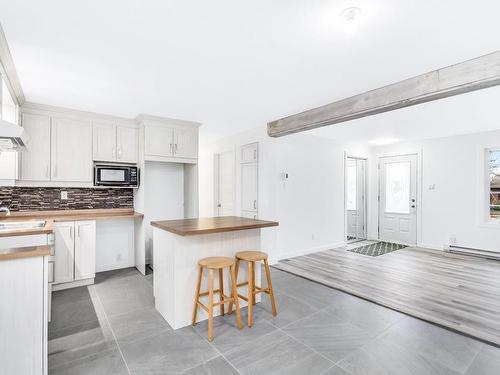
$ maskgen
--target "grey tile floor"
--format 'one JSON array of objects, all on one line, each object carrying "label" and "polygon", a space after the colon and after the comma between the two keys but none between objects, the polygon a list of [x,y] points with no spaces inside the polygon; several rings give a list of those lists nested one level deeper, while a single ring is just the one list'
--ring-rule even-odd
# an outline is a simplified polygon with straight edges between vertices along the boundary
[{"label": "grey tile floor", "polygon": [[255,308],[255,327],[236,330],[233,316],[217,318],[215,324],[215,340],[210,344],[206,339],[206,323],[173,331],[154,308],[152,292],[152,275],[142,276],[134,268],[97,274],[95,285],[53,293],[53,320],[49,325],[49,374],[83,375],[124,374],[190,374],[255,374],[400,375],[431,375],[435,374],[500,375],[500,349],[385,308],[278,270],[271,270],[274,287],[277,294],[278,316],[273,319],[267,297]]}]

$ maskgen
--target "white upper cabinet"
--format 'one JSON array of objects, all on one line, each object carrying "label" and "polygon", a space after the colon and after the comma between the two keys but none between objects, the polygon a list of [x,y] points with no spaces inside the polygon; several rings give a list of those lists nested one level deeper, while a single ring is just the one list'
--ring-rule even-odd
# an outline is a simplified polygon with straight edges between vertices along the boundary
[{"label": "white upper cabinet", "polygon": [[117,157],[117,161],[121,162],[132,163],[138,163],[138,129],[134,126],[123,126],[119,125],[117,128],[116,137],[117,150],[116,153]]},{"label": "white upper cabinet", "polygon": [[198,156],[198,128],[187,126],[169,126],[146,124],[144,130],[145,160],[168,161],[186,163],[196,163]]},{"label": "white upper cabinet", "polygon": [[189,128],[184,129],[178,128],[174,128],[174,157],[196,159],[198,156],[198,128],[193,129]]},{"label": "white upper cabinet", "polygon": [[92,125],[89,121],[52,117],[51,145],[51,181],[78,182],[92,182]]},{"label": "white upper cabinet", "polygon": [[29,114],[23,114],[22,119],[22,124],[29,138],[29,150],[21,152],[21,168],[20,179],[27,181],[50,181],[51,131],[51,120],[49,116]]},{"label": "white upper cabinet", "polygon": [[93,121],[93,159],[97,161],[122,162],[127,163],[137,163],[138,159],[138,129],[134,126],[122,125],[118,125],[114,123]]},{"label": "white upper cabinet", "polygon": [[99,122],[93,121],[93,159],[97,161],[116,161],[116,125],[112,123]]},{"label": "white upper cabinet", "polygon": [[243,145],[241,148],[241,161],[242,163],[246,163],[257,162],[258,160],[258,143],[250,143],[252,144]]},{"label": "white upper cabinet", "polygon": [[171,127],[152,125],[146,125],[144,130],[145,132],[145,154],[150,156],[163,157],[173,157],[173,130]]}]

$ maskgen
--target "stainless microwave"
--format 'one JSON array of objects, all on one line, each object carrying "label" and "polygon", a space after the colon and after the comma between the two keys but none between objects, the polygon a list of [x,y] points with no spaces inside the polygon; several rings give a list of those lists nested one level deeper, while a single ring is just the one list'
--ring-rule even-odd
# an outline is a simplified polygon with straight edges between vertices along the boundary
[{"label": "stainless microwave", "polygon": [[138,187],[139,183],[139,170],[136,166],[116,165],[110,165],[96,164],[94,167],[94,186],[124,187]]}]

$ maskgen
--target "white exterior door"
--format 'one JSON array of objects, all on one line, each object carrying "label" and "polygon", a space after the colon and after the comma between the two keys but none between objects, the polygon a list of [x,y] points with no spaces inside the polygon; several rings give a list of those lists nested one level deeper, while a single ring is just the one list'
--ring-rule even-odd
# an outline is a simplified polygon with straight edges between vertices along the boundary
[{"label": "white exterior door", "polygon": [[409,245],[416,245],[417,239],[417,155],[403,155],[405,156],[384,157],[379,159],[379,176],[380,180],[379,205],[379,236],[380,240],[399,243]]},{"label": "white exterior door", "polygon": [[234,156],[232,152],[228,151],[220,154],[216,154],[214,159],[215,179],[215,197],[216,205],[215,212],[217,216],[227,216],[234,215],[235,188],[234,163]]},{"label": "white exterior door", "polygon": [[75,223],[75,252],[74,250],[75,257],[75,280],[81,280],[95,277],[95,265],[96,243],[96,238],[95,234],[96,226],[96,221],[79,221]]}]

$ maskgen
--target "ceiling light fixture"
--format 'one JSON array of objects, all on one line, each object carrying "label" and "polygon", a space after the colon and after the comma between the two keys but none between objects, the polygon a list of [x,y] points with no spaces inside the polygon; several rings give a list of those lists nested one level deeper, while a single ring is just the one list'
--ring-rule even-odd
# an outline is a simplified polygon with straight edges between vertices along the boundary
[{"label": "ceiling light fixture", "polygon": [[340,15],[344,22],[344,29],[347,34],[352,34],[356,32],[358,27],[360,15],[361,15],[361,9],[358,7],[348,7],[342,11]]}]

